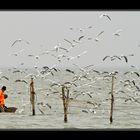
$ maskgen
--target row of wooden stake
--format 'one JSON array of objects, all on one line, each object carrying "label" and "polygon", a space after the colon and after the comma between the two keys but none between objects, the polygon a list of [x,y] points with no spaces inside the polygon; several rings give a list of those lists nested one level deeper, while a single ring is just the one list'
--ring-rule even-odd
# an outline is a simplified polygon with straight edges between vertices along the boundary
[{"label": "row of wooden stake", "polygon": [[[67,123],[68,121],[67,115],[68,113],[69,99],[69,89],[65,86],[63,84],[62,89],[62,98],[63,102],[64,114],[64,122]],[[35,115],[35,96],[34,83],[33,78],[31,78],[30,89],[30,99],[32,107],[32,115]],[[114,75],[112,75],[112,79],[111,94],[111,102],[110,117],[110,125],[113,121],[113,111],[114,97],[113,93],[114,85]]]}]

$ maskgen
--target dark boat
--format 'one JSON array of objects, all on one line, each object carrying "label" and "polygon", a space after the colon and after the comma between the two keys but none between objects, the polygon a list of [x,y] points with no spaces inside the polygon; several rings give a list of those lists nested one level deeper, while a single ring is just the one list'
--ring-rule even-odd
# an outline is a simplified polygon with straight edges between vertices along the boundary
[{"label": "dark boat", "polygon": [[6,112],[9,113],[16,113],[14,112],[18,109],[15,107],[7,107]]}]

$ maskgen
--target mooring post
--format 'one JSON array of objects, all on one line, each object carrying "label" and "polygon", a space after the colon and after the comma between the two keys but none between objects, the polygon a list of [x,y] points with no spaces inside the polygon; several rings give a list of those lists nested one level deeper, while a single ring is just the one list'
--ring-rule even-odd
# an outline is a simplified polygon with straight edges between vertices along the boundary
[{"label": "mooring post", "polygon": [[64,122],[66,123],[68,121],[67,118],[67,103],[65,93],[65,86],[62,86],[62,97],[63,101],[64,113]]},{"label": "mooring post", "polygon": [[112,80],[111,93],[111,104],[110,117],[110,125],[113,121],[113,111],[114,97],[113,93],[114,87],[114,77],[115,79],[114,74],[112,74]]},{"label": "mooring post", "polygon": [[66,100],[67,98],[66,102],[67,112],[68,112],[69,100],[69,89],[67,87],[67,95]]},{"label": "mooring post", "polygon": [[35,97],[34,84],[33,78],[31,78],[30,89],[30,99],[32,107],[32,115],[35,115]]}]

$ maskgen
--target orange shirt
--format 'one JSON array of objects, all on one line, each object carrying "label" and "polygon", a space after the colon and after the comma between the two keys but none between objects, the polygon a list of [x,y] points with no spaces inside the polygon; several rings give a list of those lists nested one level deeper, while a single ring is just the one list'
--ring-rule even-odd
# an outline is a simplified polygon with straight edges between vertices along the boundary
[{"label": "orange shirt", "polygon": [[5,101],[4,97],[4,93],[1,89],[0,91],[0,106],[4,106],[4,101]]}]

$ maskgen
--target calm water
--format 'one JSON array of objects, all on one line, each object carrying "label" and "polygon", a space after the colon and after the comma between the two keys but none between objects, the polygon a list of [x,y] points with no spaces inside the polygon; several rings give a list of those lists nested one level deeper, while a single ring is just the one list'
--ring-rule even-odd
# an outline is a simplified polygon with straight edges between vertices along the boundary
[{"label": "calm water", "polygon": [[[13,106],[18,108],[15,113],[0,113],[0,128],[13,129],[28,129],[32,128],[37,129],[56,129],[74,128],[87,129],[122,128],[140,128],[140,104],[134,101],[129,101],[125,102],[129,95],[134,97],[139,100],[140,94],[135,87],[126,86],[119,80],[135,80],[135,84],[139,86],[139,78],[135,75],[127,74],[129,75],[118,74],[114,84],[115,99],[114,106],[113,118],[113,122],[111,125],[109,121],[110,109],[110,96],[109,92],[111,91],[111,77],[103,79],[103,74],[99,75],[96,73],[91,73],[88,77],[93,79],[91,81],[84,79],[76,83],[78,86],[71,86],[70,91],[70,97],[73,98],[77,97],[76,99],[70,100],[69,104],[68,113],[68,123],[64,123],[63,118],[63,103],[61,97],[61,87],[53,86],[55,87],[50,88],[52,82],[49,80],[62,81],[59,83],[63,83],[68,81],[72,81],[73,74],[65,72],[59,72],[54,75],[47,75],[46,78],[41,78],[39,77],[34,80],[36,96],[36,105],[35,107],[36,111],[36,115],[32,117],[32,113],[30,101],[30,95],[29,91],[30,77],[24,77],[28,74],[22,73],[13,73],[11,69],[11,71],[5,70],[1,75],[8,76],[9,80],[2,78],[0,84],[0,86],[5,85],[7,86],[7,93],[9,97],[6,100],[6,106]],[[13,82],[17,79],[25,79],[29,84]],[[41,102],[45,104],[47,103],[52,107],[37,105]],[[93,92],[90,94],[92,98],[86,94],[80,94],[83,90],[83,93],[88,92]],[[95,104],[94,105],[86,102],[89,101]],[[121,90],[125,92],[116,92]],[[89,83],[92,85],[85,85]],[[59,93],[54,93],[57,91]],[[79,86],[83,85],[82,87]],[[93,110],[94,112],[90,111]]]}]

